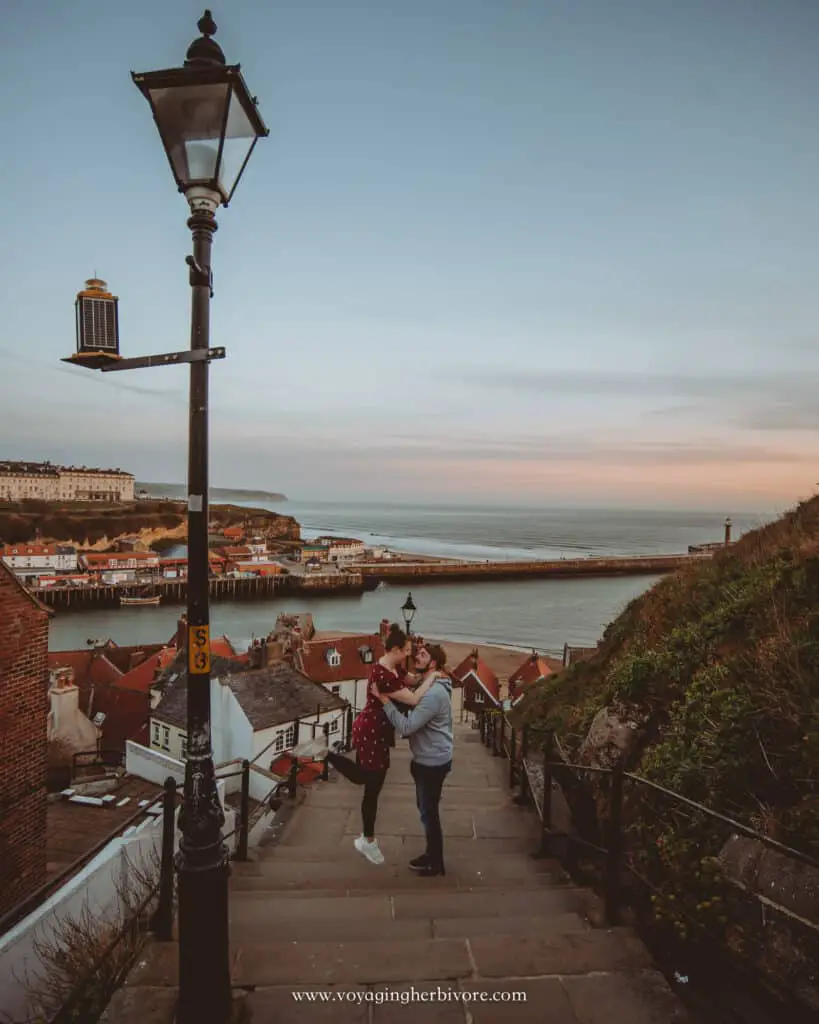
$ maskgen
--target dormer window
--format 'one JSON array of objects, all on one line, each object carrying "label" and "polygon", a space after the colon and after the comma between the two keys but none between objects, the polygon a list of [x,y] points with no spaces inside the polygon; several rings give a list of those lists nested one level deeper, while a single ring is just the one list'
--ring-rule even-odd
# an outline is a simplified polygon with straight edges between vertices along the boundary
[{"label": "dormer window", "polygon": [[371,647],[364,645],[359,648],[359,651],[362,662],[366,664],[371,664],[375,658]]},{"label": "dormer window", "polygon": [[326,654],[326,659],[329,666],[335,668],[340,666],[342,660],[340,654],[336,648],[329,648]]}]

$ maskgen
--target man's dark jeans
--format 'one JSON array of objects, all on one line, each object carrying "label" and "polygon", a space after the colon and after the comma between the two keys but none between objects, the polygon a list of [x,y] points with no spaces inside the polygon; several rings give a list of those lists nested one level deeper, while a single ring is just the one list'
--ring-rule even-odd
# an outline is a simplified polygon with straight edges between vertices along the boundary
[{"label": "man's dark jeans", "polygon": [[444,872],[443,839],[439,810],[443,784],[451,768],[451,762],[438,766],[427,766],[411,761],[411,773],[415,782],[417,803],[421,821],[425,829],[427,846],[426,854],[429,865],[433,870]]}]

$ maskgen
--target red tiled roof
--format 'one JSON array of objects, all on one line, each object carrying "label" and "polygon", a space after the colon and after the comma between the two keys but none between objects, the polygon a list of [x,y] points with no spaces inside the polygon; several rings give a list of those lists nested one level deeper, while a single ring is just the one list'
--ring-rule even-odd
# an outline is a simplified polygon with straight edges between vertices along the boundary
[{"label": "red tiled roof", "polygon": [[120,678],[117,684],[118,687],[143,693],[148,693],[155,678],[162,666],[162,651],[147,658]]},{"label": "red tiled roof", "polygon": [[56,554],[56,545],[28,545],[16,544],[14,545],[7,545],[0,550],[0,557],[42,556]]},{"label": "red tiled roof", "polygon": [[471,678],[483,688],[492,698],[496,702],[500,702],[500,684],[497,676],[488,664],[479,657],[470,654],[450,674],[464,685]]},{"label": "red tiled roof", "polygon": [[226,547],[221,549],[225,558],[239,559],[244,558],[250,558],[251,554],[251,550],[246,546],[238,546],[234,547]]},{"label": "red tiled roof", "polygon": [[226,635],[212,639],[211,644],[211,655],[230,659],[238,659],[238,653]]},{"label": "red tiled roof", "polygon": [[555,674],[549,665],[540,655],[530,655],[516,671],[510,675],[508,682],[509,692],[509,698],[514,700],[521,694],[526,687],[539,680]]},{"label": "red tiled roof", "polygon": [[[304,786],[312,784],[322,772],[322,764],[314,762],[304,758],[298,758],[299,768],[297,775],[297,783]],[[288,778],[291,767],[291,757],[284,753],[271,763],[269,772],[282,778]]]},{"label": "red tiled roof", "polygon": [[117,682],[121,679],[122,673],[105,655],[98,651],[88,650],[74,651],[48,652],[48,667],[50,671],[64,667],[73,669],[74,675],[74,683],[82,690],[88,690],[93,684],[101,684],[105,685]]},{"label": "red tiled roof", "polygon": [[[384,653],[383,639],[377,634],[369,634],[307,641],[295,653],[296,667],[314,682],[325,684],[365,678],[371,665],[382,657]],[[326,654],[333,649],[339,653],[341,660],[338,666],[329,665]],[[367,663],[363,660],[360,648],[369,648],[372,652],[372,661]]]}]

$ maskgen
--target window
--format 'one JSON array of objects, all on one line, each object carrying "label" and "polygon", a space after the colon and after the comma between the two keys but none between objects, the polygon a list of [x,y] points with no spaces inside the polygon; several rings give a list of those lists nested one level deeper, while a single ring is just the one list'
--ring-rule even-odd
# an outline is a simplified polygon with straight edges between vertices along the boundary
[{"label": "window", "polygon": [[152,743],[158,745],[160,741],[160,727],[158,723],[154,722],[152,726]]},{"label": "window", "polygon": [[473,699],[475,703],[483,703],[484,699],[482,692],[476,691],[473,695]]},{"label": "window", "polygon": [[280,752],[284,750],[284,733],[280,731],[277,733],[275,741],[275,751]]},{"label": "window", "polygon": [[330,667],[339,667],[341,664],[341,654],[334,648],[329,648],[326,654],[326,658],[327,662]]},{"label": "window", "polygon": [[330,728],[330,733],[334,733],[338,732],[339,728],[339,719],[337,718],[332,721]]},{"label": "window", "polygon": [[335,695],[339,695],[340,693],[340,689],[341,689],[340,685],[334,685],[330,687],[330,691]]},{"label": "window", "polygon": [[161,745],[162,749],[166,751],[170,749],[170,727],[162,725],[162,741]]},{"label": "window", "polygon": [[373,662],[373,653],[372,648],[367,646],[363,646],[359,648],[361,659],[364,663],[369,664]]},{"label": "window", "polygon": [[291,724],[286,730],[284,736],[286,749],[291,749],[295,742],[295,725]]},{"label": "window", "polygon": [[180,734],[181,752],[181,759],[186,759],[187,755],[187,738],[185,734]]}]

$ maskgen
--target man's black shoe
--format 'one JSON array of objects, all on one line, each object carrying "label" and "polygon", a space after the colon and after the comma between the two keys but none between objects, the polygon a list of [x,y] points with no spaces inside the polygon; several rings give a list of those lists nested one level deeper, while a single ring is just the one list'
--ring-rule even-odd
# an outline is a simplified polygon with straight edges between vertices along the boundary
[{"label": "man's black shoe", "polygon": [[429,861],[426,854],[423,854],[409,861],[409,866],[412,871],[420,871],[429,867]]},{"label": "man's black shoe", "polygon": [[430,866],[427,866],[418,871],[418,877],[422,877],[427,878],[443,876],[447,873],[443,868],[434,868]]}]

